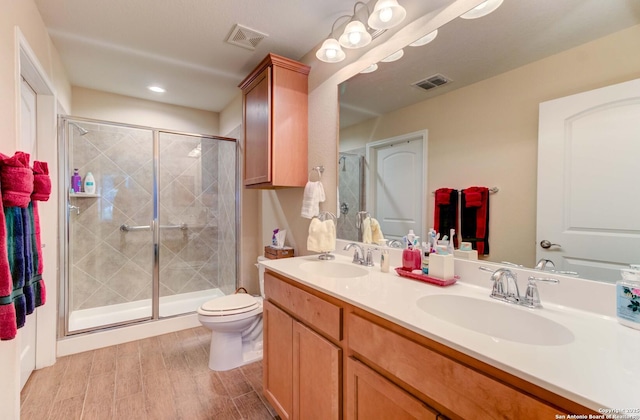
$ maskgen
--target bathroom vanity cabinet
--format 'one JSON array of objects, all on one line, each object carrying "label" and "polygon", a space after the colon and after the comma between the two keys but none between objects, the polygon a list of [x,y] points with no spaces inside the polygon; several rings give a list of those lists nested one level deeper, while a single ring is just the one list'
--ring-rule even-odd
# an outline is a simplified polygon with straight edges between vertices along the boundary
[{"label": "bathroom vanity cabinet", "polygon": [[423,419],[450,418],[553,418],[561,414],[596,414],[590,409],[376,315],[269,270],[265,273],[264,334],[264,390],[266,397],[283,419],[322,419],[419,418]]},{"label": "bathroom vanity cabinet", "polygon": [[303,187],[307,181],[308,129],[308,76],[310,67],[292,60],[270,53],[244,80],[239,86],[243,92],[244,162],[244,186],[254,188]]}]

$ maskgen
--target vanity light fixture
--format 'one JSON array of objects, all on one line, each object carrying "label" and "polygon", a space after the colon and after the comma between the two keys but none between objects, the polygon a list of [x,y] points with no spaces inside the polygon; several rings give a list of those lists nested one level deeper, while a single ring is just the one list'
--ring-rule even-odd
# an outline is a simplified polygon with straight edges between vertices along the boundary
[{"label": "vanity light fixture", "polygon": [[[342,61],[347,56],[341,47],[353,49],[364,47],[370,44],[372,40],[383,33],[388,29],[393,27],[402,22],[406,15],[406,10],[398,4],[397,0],[378,0],[374,8],[374,12],[370,14],[367,4],[361,1],[355,3],[352,15],[344,15],[337,18],[333,23],[330,34],[316,53],[316,57],[323,62],[332,63],[336,63]],[[344,30],[338,39],[334,38],[335,27],[339,20],[345,17],[349,17],[349,21]],[[358,16],[358,5],[362,5],[367,13],[366,18],[361,20]],[[363,22],[367,22],[366,26]]]},{"label": "vanity light fixture", "polygon": [[333,38],[333,34],[335,30],[336,23],[341,19],[345,17],[352,17],[348,15],[344,15],[337,18],[334,22],[328,37],[323,43],[316,53],[316,57],[320,60],[324,62],[331,63],[336,63],[341,61],[345,59],[346,55],[337,39]]},{"label": "vanity light fixture", "polygon": [[165,93],[166,91],[165,89],[159,86],[148,86],[148,89],[153,92],[158,93]]},{"label": "vanity light fixture", "polygon": [[346,56],[339,43],[335,38],[329,38],[323,42],[322,46],[316,53],[316,57],[320,60],[324,62],[331,63],[336,63],[342,61]]},{"label": "vanity light fixture", "polygon": [[351,48],[353,49],[363,47],[367,45],[371,42],[372,38],[370,34],[367,31],[363,23],[358,20],[353,20],[348,23],[345,29],[343,34],[339,38],[340,45],[346,48]]},{"label": "vanity light fixture", "polygon": [[404,53],[403,49],[401,49],[381,60],[381,62],[383,62],[387,63],[396,61],[403,57]]},{"label": "vanity light fixture", "polygon": [[409,46],[416,47],[422,46],[427,44],[431,42],[436,38],[438,34],[438,30],[435,30],[430,33],[422,37],[410,44],[409,45]]},{"label": "vanity light fixture", "polygon": [[488,15],[494,11],[502,4],[503,0],[487,0],[474,8],[464,14],[460,15],[461,18],[466,19],[474,19],[482,17]]},{"label": "vanity light fixture", "polygon": [[371,28],[378,29],[389,29],[394,27],[403,21],[406,15],[406,10],[398,4],[397,0],[378,0],[375,5],[373,11],[368,19],[368,24]]},{"label": "vanity light fixture", "polygon": [[377,70],[378,68],[378,64],[374,63],[375,64],[372,64],[360,72],[361,74],[365,74],[373,72]]}]

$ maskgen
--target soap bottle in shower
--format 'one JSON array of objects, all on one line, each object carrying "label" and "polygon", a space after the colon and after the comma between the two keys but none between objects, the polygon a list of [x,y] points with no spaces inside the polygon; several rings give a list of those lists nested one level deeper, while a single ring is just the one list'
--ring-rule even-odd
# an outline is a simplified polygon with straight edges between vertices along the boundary
[{"label": "soap bottle in shower", "polygon": [[81,184],[82,186],[82,179],[80,175],[79,174],[78,169],[74,169],[74,172],[71,178],[71,187],[74,193],[78,193],[82,191]]},{"label": "soap bottle in shower", "polygon": [[87,172],[84,182],[84,192],[88,194],[95,194],[96,190],[95,180],[91,172]]}]

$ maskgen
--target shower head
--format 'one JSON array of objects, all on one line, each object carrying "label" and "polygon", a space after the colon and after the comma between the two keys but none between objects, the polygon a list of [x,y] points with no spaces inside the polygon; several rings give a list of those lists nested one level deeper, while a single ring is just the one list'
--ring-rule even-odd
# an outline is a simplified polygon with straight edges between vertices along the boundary
[{"label": "shower head", "polygon": [[76,123],[74,122],[69,122],[69,125],[71,125],[77,128],[80,133],[80,136],[83,136],[88,133],[88,130],[87,130]]}]

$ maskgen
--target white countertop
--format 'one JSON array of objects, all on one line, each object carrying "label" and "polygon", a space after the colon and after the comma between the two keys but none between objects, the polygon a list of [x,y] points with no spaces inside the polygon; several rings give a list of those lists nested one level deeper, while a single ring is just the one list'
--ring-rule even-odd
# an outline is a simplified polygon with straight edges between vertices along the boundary
[{"label": "white countertop", "polygon": [[[613,317],[545,301],[544,295],[541,290],[542,309],[515,308],[515,310],[533,311],[538,315],[560,323],[573,333],[574,341],[564,345],[530,345],[493,337],[445,321],[420,309],[416,303],[420,297],[441,294],[460,295],[489,301],[497,305],[510,305],[489,298],[490,287],[478,287],[490,273],[471,274],[471,268],[477,266],[477,262],[465,265],[467,280],[463,277],[455,284],[446,288],[397,276],[392,266],[390,273],[382,273],[378,265],[366,269],[368,274],[354,278],[331,278],[309,273],[299,268],[302,262],[318,260],[316,255],[260,262],[268,269],[373,313],[413,331],[592,409],[637,409],[628,413],[640,417],[640,331],[622,325]],[[586,297],[593,300],[603,299],[610,300],[613,296],[608,287],[606,294]],[[350,264],[351,259],[338,254],[335,260]],[[585,299],[585,293],[575,293],[576,298]],[[610,305],[614,308],[615,302],[611,300]]]}]

